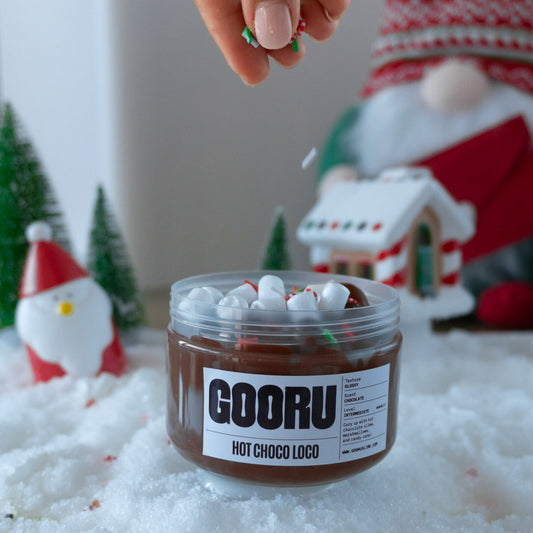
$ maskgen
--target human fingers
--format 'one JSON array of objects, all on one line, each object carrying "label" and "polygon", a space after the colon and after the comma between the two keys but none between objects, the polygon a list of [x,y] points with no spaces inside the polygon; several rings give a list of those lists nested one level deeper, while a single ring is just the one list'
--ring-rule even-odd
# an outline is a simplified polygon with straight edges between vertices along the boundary
[{"label": "human fingers", "polygon": [[261,47],[268,50],[278,50],[282,49],[288,45],[296,31],[300,15],[300,0],[242,0],[242,11],[246,25],[250,28]]},{"label": "human fingers", "polygon": [[349,8],[350,0],[318,0],[322,7],[324,11],[325,16],[331,21],[339,21],[342,17],[343,13]]},{"label": "human fingers", "polygon": [[231,68],[249,85],[255,85],[267,78],[269,71],[269,60],[265,48],[250,46],[241,35],[245,25],[241,3],[241,0],[195,0],[196,5],[203,19],[208,31],[223,54]]},{"label": "human fingers", "polygon": [[301,13],[306,22],[305,32],[316,41],[324,41],[330,38],[337,28],[338,22],[330,18],[326,13],[323,6],[319,0],[306,0],[302,2]]},{"label": "human fingers", "polygon": [[290,44],[279,50],[269,50],[268,55],[282,66],[288,68],[292,67],[298,63],[305,55],[305,45],[300,39],[298,42],[298,51],[296,52]]}]

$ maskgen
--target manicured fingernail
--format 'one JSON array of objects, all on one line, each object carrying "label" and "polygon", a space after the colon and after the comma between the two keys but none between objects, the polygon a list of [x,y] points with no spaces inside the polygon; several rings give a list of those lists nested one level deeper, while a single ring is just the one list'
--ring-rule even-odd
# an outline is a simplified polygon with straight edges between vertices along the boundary
[{"label": "manicured fingernail", "polygon": [[255,33],[257,40],[263,48],[274,50],[282,48],[288,44],[292,37],[292,27],[290,13],[288,6],[284,2],[267,3],[266,2],[258,5],[255,12]]}]

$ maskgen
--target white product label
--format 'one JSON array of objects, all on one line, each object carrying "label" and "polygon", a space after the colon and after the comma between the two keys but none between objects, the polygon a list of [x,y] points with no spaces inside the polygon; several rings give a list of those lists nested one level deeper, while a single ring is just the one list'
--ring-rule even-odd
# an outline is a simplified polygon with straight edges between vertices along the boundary
[{"label": "white product label", "polygon": [[204,368],[203,455],[243,463],[282,466],[324,465],[355,460],[381,452],[386,446],[388,399],[390,364],[362,371],[331,375],[311,376],[284,376],[251,374]]}]

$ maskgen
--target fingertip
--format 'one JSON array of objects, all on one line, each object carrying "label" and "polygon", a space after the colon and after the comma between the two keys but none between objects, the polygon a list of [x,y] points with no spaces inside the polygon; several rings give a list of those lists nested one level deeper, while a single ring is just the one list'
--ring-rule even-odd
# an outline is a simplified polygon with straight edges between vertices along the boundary
[{"label": "fingertip", "polygon": [[331,22],[336,22],[340,21],[344,13],[348,8],[350,4],[350,0],[328,0],[327,2],[323,0],[319,0],[327,20]]},{"label": "fingertip", "polygon": [[294,66],[302,60],[305,55],[306,50],[304,42],[298,37],[298,50],[296,53],[294,50],[292,44],[287,45],[286,47],[280,50],[272,51],[268,52],[269,56],[273,58],[277,63],[286,68],[290,68]]},{"label": "fingertip", "polygon": [[244,72],[235,71],[239,76],[244,84],[248,87],[254,87],[258,85],[264,81],[268,77],[270,69],[267,63],[267,68],[251,72],[249,71],[242,71]]}]

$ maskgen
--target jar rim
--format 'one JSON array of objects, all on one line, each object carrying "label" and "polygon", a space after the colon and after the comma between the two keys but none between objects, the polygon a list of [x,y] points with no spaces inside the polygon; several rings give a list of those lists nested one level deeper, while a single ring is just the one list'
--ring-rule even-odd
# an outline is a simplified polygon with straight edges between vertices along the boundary
[{"label": "jar rim", "polygon": [[[374,330],[383,327],[392,327],[397,329],[399,318],[399,300],[397,291],[390,286],[371,280],[344,275],[293,270],[287,271],[248,270],[250,271],[231,271],[198,275],[185,278],[174,283],[171,288],[170,310],[171,324],[175,321],[192,325],[201,323],[205,327],[223,330],[243,326],[260,328],[262,335],[271,329],[282,327],[287,333],[291,328],[300,332],[302,327],[322,325],[326,327],[350,327],[353,331]],[[188,298],[188,294],[193,288],[209,286],[217,288],[223,293],[236,287],[246,280],[255,283],[263,276],[268,274],[275,275],[282,279],[288,292],[295,286],[326,283],[330,280],[354,284],[366,294],[371,305],[340,310],[295,311],[291,310],[274,311],[258,309],[224,308],[224,313],[216,312],[221,310],[217,304],[198,301]],[[182,305],[183,301],[190,305]]]}]

